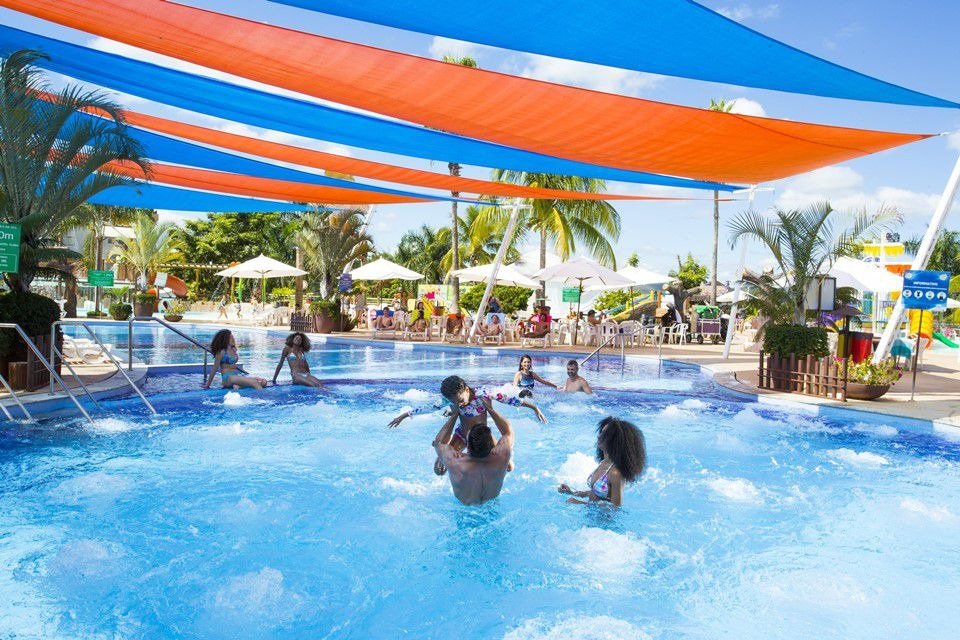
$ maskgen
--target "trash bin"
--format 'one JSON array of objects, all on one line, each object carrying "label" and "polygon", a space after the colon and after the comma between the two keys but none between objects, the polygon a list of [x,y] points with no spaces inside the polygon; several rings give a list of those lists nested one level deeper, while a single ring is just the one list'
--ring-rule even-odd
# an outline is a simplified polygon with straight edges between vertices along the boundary
[{"label": "trash bin", "polygon": [[851,341],[850,356],[854,363],[862,362],[871,356],[873,347],[873,334],[870,332],[850,332]]}]

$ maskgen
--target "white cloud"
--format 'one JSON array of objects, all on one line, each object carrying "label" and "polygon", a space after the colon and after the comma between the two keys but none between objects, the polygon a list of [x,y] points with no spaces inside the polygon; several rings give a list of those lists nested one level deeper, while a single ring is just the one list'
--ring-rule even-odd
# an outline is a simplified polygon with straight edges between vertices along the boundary
[{"label": "white cloud", "polygon": [[663,76],[568,60],[533,54],[523,54],[526,64],[519,75],[545,81],[582,87],[612,93],[635,95],[654,88],[662,82]]},{"label": "white cloud", "polygon": [[958,131],[947,135],[948,146],[952,149],[960,150],[960,131]]},{"label": "white cloud", "polygon": [[762,117],[766,117],[767,114],[763,106],[758,102],[744,97],[740,97],[731,101],[732,107],[730,112],[742,115]]},{"label": "white cloud", "polygon": [[863,176],[848,166],[837,166],[819,169],[797,177],[787,182],[777,201],[777,205],[783,208],[796,208],[827,200],[831,203],[834,208],[843,211],[852,211],[864,208],[875,210],[882,206],[894,207],[906,218],[913,216],[929,216],[937,203],[938,195],[917,192],[893,186],[881,186],[873,190],[865,189]]},{"label": "white cloud", "polygon": [[434,58],[441,59],[447,55],[457,57],[471,57],[476,58],[484,46],[475,43],[437,36],[432,39],[428,52]]},{"label": "white cloud", "polygon": [[717,8],[717,12],[737,22],[743,22],[752,20],[759,21],[768,20],[778,17],[780,13],[780,8],[778,4],[772,3],[758,7],[754,7],[745,3],[742,3],[737,5]]}]

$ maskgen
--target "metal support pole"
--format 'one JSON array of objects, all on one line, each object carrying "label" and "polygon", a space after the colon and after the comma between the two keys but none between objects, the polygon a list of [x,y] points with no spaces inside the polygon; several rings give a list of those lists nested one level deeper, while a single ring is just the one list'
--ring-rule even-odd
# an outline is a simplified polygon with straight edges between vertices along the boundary
[{"label": "metal support pole", "polygon": [[[951,208],[954,199],[960,186],[960,155],[957,160],[922,240],[911,267],[912,270],[921,270],[926,267],[937,239]],[[885,328],[872,360],[875,364],[887,357],[903,319],[904,309],[901,296],[897,301]]]},{"label": "metal support pole", "polygon": [[511,205],[507,205],[511,212],[503,239],[496,255],[476,317],[473,322],[467,342],[473,342],[480,320],[485,312],[494,287],[498,271],[504,260],[508,249],[512,242],[518,219],[520,210],[523,205],[516,201]]},{"label": "metal support pole", "polygon": [[[728,359],[732,342],[733,333],[736,323],[742,285],[742,281],[746,263],[748,243],[746,238],[741,238],[741,253],[738,271],[739,277],[735,283],[733,300],[725,339],[722,359]],[[748,197],[748,211],[752,213],[757,187],[750,187]]]},{"label": "metal support pole", "polygon": [[128,360],[128,371],[132,371],[132,359],[133,331],[133,327],[135,316],[132,315],[128,321],[128,342],[127,346]]},{"label": "metal support pole", "polygon": [[620,340],[621,362],[621,376],[625,375],[624,374],[625,366],[625,350],[624,335],[622,327],[619,331]]},{"label": "metal support pole", "polygon": [[919,319],[917,335],[913,356],[912,377],[911,393],[910,402],[914,401],[916,386],[916,379],[919,362],[920,346],[921,336],[920,329],[923,325],[923,316],[924,310],[919,310]]},{"label": "metal support pole", "polygon": [[118,371],[125,379],[130,386],[139,396],[145,405],[154,416],[158,413],[139,388],[124,370],[121,364],[105,346],[102,342],[85,322],[82,325],[100,348],[103,353],[116,367]]},{"label": "metal support pole", "polygon": [[[20,400],[15,391],[10,386],[5,378],[0,374],[0,381],[9,394],[22,411],[26,419],[31,422],[35,422],[32,416]],[[10,420],[14,420],[12,416],[5,406],[2,405],[4,412]]]}]

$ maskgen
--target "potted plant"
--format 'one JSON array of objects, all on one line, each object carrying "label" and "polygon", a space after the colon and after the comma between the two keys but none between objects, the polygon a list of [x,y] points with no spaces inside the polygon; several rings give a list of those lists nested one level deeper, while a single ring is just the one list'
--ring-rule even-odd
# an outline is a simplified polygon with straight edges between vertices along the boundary
[{"label": "potted plant", "polygon": [[136,317],[151,317],[156,310],[156,306],[158,299],[155,294],[144,292],[137,292],[134,297],[133,311]]},{"label": "potted plant", "polygon": [[132,305],[125,303],[112,303],[109,308],[109,314],[114,320],[121,321],[126,321],[132,313]]},{"label": "potted plant", "polygon": [[171,305],[169,310],[164,317],[167,320],[171,322],[178,322],[182,320],[184,314],[187,310],[187,306],[182,300],[177,300]]},{"label": "potted plant", "polygon": [[340,310],[339,303],[334,300],[316,300],[310,303],[309,311],[313,319],[314,332],[325,334],[330,333],[338,327],[340,316]]},{"label": "potted plant", "polygon": [[892,358],[888,358],[875,365],[869,360],[854,364],[850,363],[847,373],[847,397],[860,400],[874,400],[884,395],[894,383],[902,377],[902,371]]}]

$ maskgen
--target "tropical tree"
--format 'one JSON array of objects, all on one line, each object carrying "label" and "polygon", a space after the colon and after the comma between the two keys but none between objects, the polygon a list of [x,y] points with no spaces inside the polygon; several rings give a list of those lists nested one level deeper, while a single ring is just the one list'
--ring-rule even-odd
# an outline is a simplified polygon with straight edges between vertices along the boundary
[{"label": "tropical tree", "polygon": [[[460,247],[460,233],[461,227],[458,215],[458,204],[456,200],[459,196],[460,192],[452,191],[450,196],[454,199],[451,203],[451,260],[447,271],[458,270],[461,264],[459,253]],[[442,59],[445,62],[477,69],[478,63],[474,58],[467,56],[460,56],[444,55]],[[456,310],[460,309],[460,293],[459,278],[453,277],[451,282],[453,291],[452,309]],[[448,162],[448,169],[451,176],[459,177],[461,173],[461,165],[456,162]]]},{"label": "tropical tree", "polygon": [[[950,230],[945,230],[938,237],[934,245],[926,269],[948,271],[955,275],[960,274],[960,231]],[[914,237],[903,242],[906,251],[915,254],[919,249],[922,238]]]},{"label": "tropical tree", "polygon": [[[482,235],[473,233],[472,228],[479,218],[483,216],[483,207],[476,205],[469,205],[465,211],[464,215],[458,218],[458,232],[456,236],[460,241],[459,254],[461,266],[473,266],[487,264],[493,261],[503,239],[505,228],[489,235]],[[520,259],[520,253],[514,242],[510,242],[505,259],[506,264]],[[448,272],[453,270],[453,253],[452,248],[444,256],[441,262],[442,269]],[[454,234],[451,232],[451,245]]]},{"label": "tropical tree", "polygon": [[423,224],[419,230],[406,232],[401,238],[396,251],[391,259],[395,262],[420,273],[424,274],[427,282],[443,282],[447,272],[440,266],[445,255],[450,251],[451,235],[449,228],[443,227],[435,229]]},{"label": "tropical tree", "polygon": [[768,280],[752,294],[765,297],[772,307],[786,306],[792,310],[792,322],[803,325],[806,314],[806,294],[811,285],[821,279],[837,258],[856,254],[864,237],[886,229],[893,223],[901,221],[896,209],[882,207],[874,213],[863,210],[848,216],[834,210],[827,201],[798,210],[786,210],[774,208],[771,216],[750,210],[742,212],[730,222],[730,248],[743,238],[752,238],[768,248],[779,268],[779,273],[767,276]]},{"label": "tropical tree", "polygon": [[[112,161],[133,162],[147,175],[150,168],[137,141],[129,135],[119,107],[99,92],[71,86],[53,94],[32,63],[47,56],[35,51],[21,50],[12,53],[0,63],[0,221],[21,225],[20,272],[3,274],[7,285],[13,291],[28,292],[34,277],[44,274],[72,278],[70,265],[81,256],[60,246],[60,238],[66,227],[65,222],[91,198],[109,188],[130,183],[130,179],[103,169]],[[74,118],[80,110],[92,110],[105,115],[101,118]]]},{"label": "tropical tree", "polygon": [[[578,244],[602,264],[616,268],[616,259],[613,244],[619,237],[621,226],[620,214],[608,202],[597,200],[536,199],[531,201],[532,210],[523,210],[518,226],[518,236],[523,239],[529,231],[539,236],[540,268],[545,268],[548,241],[552,241],[555,253],[563,260],[569,259],[577,250]],[[521,185],[590,193],[602,193],[605,189],[604,181],[590,178],[498,169],[493,172],[495,180]],[[479,238],[487,237],[505,228],[509,212],[504,208],[484,207],[470,231]],[[540,294],[545,297],[545,282]]]},{"label": "tropical tree", "polygon": [[364,260],[372,250],[373,244],[372,238],[364,230],[365,214],[358,210],[321,210],[310,211],[302,216],[300,229],[293,238],[303,253],[305,265],[315,279],[323,299],[328,300],[334,297],[337,291],[337,281],[341,273],[355,261]]},{"label": "tropical tree", "polygon": [[640,262],[639,257],[636,251],[634,251],[627,260],[628,266],[635,267],[639,267]]},{"label": "tropical tree", "polygon": [[675,307],[682,309],[686,298],[690,296],[693,290],[701,287],[707,278],[708,268],[697,261],[689,252],[686,259],[681,261],[679,254],[677,258],[677,270],[672,270],[667,274],[675,280],[669,284],[668,288],[674,299]]},{"label": "tropical tree", "polygon": [[130,265],[138,274],[137,283],[137,290],[146,289],[150,274],[157,271],[160,264],[179,260],[181,256],[180,247],[174,232],[176,227],[173,223],[157,221],[154,215],[140,211],[134,216],[131,226],[134,238],[119,240],[112,253],[113,257],[118,263]]},{"label": "tropical tree", "polygon": [[[718,258],[719,236],[719,190],[713,190],[713,239],[712,250],[710,300],[712,305],[716,305],[718,281]],[[709,109],[713,111],[724,112],[731,112],[734,106],[733,100],[729,102],[724,99],[710,99]]]}]

